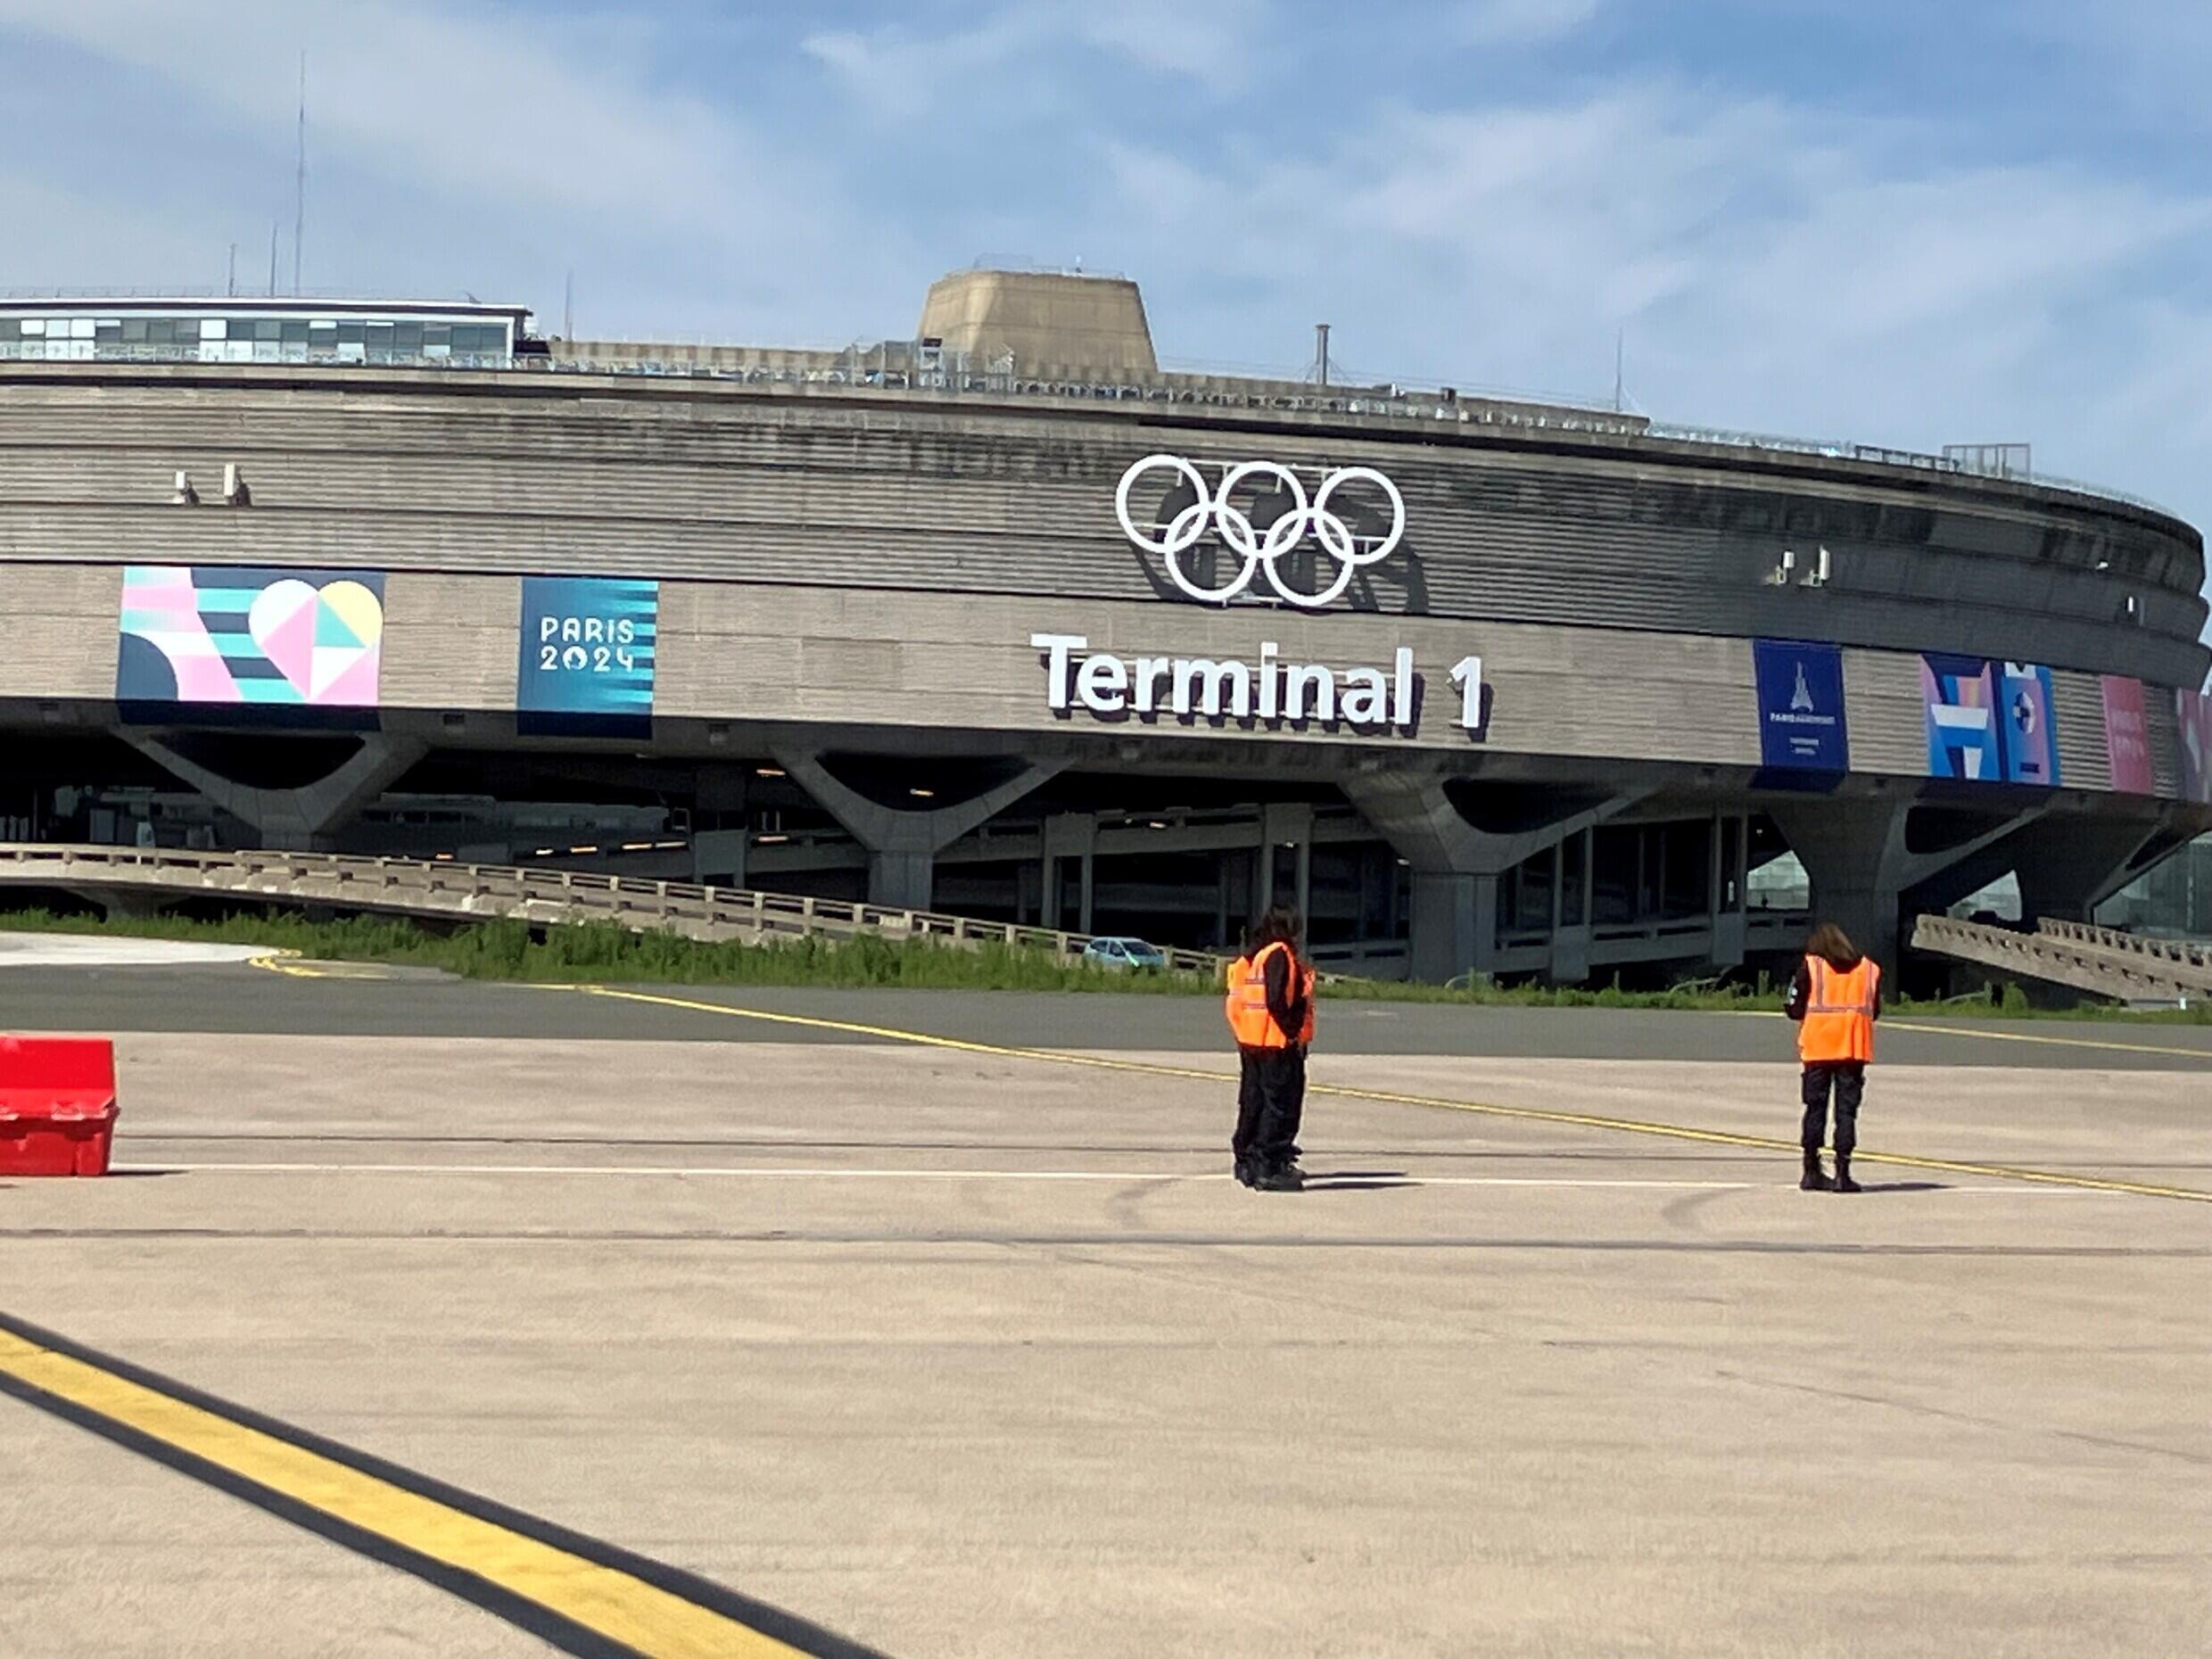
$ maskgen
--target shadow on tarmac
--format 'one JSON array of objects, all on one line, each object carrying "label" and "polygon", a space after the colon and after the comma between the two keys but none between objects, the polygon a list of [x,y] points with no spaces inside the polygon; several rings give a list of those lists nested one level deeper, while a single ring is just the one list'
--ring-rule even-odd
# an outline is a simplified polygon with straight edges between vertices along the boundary
[{"label": "shadow on tarmac", "polygon": [[1301,1190],[1308,1193],[1328,1192],[1388,1191],[1421,1186],[1422,1183],[1407,1176],[1403,1171],[1347,1170],[1308,1175]]}]

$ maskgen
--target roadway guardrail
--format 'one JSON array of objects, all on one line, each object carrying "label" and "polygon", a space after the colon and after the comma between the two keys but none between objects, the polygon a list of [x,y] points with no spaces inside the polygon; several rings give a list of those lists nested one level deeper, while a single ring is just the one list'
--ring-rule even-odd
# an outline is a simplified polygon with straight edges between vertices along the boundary
[{"label": "roadway guardrail", "polygon": [[[124,893],[153,899],[214,896],[279,905],[322,907],[433,919],[519,920],[536,925],[613,924],[634,931],[664,931],[706,942],[760,942],[814,937],[925,937],[967,947],[995,941],[1073,958],[1096,936],[854,902],[590,872],[375,856],[259,850],[229,852],[0,843],[0,886],[37,886],[93,895]],[[1206,952],[1164,950],[1170,969],[1218,974],[1222,960]]]},{"label": "roadway guardrail", "polygon": [[2045,920],[2033,932],[1936,915],[1919,917],[1912,936],[1913,947],[2001,971],[2040,979],[2122,1002],[2177,1003],[2212,998],[2212,951],[2186,942],[2152,939],[2084,924]]}]

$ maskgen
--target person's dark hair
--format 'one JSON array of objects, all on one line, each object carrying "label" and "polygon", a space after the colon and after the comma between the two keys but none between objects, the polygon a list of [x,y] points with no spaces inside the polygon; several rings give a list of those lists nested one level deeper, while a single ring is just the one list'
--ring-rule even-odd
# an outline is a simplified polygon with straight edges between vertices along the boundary
[{"label": "person's dark hair", "polygon": [[1252,929],[1252,950],[1256,952],[1270,945],[1279,943],[1295,948],[1299,938],[1300,926],[1297,912],[1291,908],[1278,905],[1271,908],[1261,916]]},{"label": "person's dark hair", "polygon": [[1806,945],[1806,954],[1820,957],[1838,971],[1847,972],[1857,967],[1863,956],[1841,927],[1833,922],[1821,922],[1812,929]]}]

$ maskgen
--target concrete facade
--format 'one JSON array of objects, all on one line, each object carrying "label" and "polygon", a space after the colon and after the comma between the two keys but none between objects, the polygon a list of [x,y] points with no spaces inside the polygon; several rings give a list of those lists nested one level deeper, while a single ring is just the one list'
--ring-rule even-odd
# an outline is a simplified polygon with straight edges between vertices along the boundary
[{"label": "concrete facade", "polygon": [[[1746,871],[1791,845],[1812,871],[1816,899],[1893,954],[1902,911],[1959,881],[2016,872],[2058,910],[2079,915],[2204,821],[2185,805],[2173,689],[2202,682],[2202,543],[2189,527],[2142,507],[2011,482],[1654,437],[1636,423],[1235,411],[1206,405],[574,373],[20,363],[0,366],[0,727],[30,745],[0,776],[39,812],[133,765],[204,799],[219,838],[377,849],[408,793],[660,805],[696,846],[668,875],[847,882],[879,903],[1182,931],[1171,943],[1219,945],[1269,896],[1311,905],[1349,961],[1382,957],[1435,978],[1473,970],[1579,978],[1612,963],[1730,966],[1778,945],[1787,929],[1746,907]],[[120,566],[150,562],[384,572],[382,689],[367,749],[273,780],[235,731],[198,730],[186,706],[153,728],[115,701]],[[1406,536],[1332,607],[1192,603],[1116,524],[1115,483],[1133,460],[1165,451],[1209,468],[1268,459],[1315,480],[1345,466],[1383,471],[1403,496]],[[648,575],[660,582],[652,730],[622,741],[524,733],[516,712],[523,576]],[[1406,682],[1387,722],[1097,715],[1054,687],[1045,637],[1131,661],[1366,667]],[[1920,651],[2048,664],[2062,790],[1929,781]],[[1843,646],[1853,770],[1825,796],[1787,793],[1762,772],[1753,640],[1823,640]],[[2113,793],[2101,676],[2142,679],[2154,794]],[[252,480],[252,507],[171,506],[175,473],[215,479],[234,463]],[[1821,548],[1832,561],[1824,586],[1772,581],[1782,551]],[[1478,825],[1451,795],[1469,784],[1510,796],[1509,823]],[[1451,674],[1477,656],[1486,695],[1471,730]],[[987,312],[1010,288],[970,284],[935,299]],[[525,856],[521,831],[483,856]]]}]

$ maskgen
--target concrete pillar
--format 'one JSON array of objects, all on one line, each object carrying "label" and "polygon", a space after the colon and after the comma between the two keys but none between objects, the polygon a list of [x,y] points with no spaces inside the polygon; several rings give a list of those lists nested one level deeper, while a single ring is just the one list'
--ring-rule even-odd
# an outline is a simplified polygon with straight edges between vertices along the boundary
[{"label": "concrete pillar", "polygon": [[1909,802],[1826,800],[1773,807],[1775,820],[1809,874],[1815,920],[1837,922],[1860,947],[1894,974],[1901,958],[1903,899],[1917,887],[1971,866],[1976,859],[1996,853],[1997,844],[2043,817],[2048,808],[2039,807],[1991,822],[1987,829],[1941,848],[1912,853],[1907,840]]},{"label": "concrete pillar", "polygon": [[925,912],[930,908],[934,871],[934,854],[928,852],[896,851],[871,851],[869,855],[869,904],[887,908]]},{"label": "concrete pillar", "polygon": [[[1709,920],[1713,963],[1723,968],[1741,965],[1745,958],[1747,926],[1743,906],[1744,879],[1742,867],[1741,819],[1713,815],[1710,834],[1709,888]],[[1727,872],[1732,863],[1737,873],[1736,894],[1727,893]]]},{"label": "concrete pillar", "polygon": [[774,757],[786,772],[870,853],[870,903],[890,907],[927,910],[929,906],[936,853],[975,830],[1055,775],[1064,763],[1037,763],[989,791],[958,805],[920,813],[889,808],[866,798],[830,773],[815,753],[778,749]]},{"label": "concrete pillar", "polygon": [[2156,821],[2106,821],[2048,819],[2023,832],[2014,868],[2019,883],[2023,920],[2044,918],[2078,921],[2092,920],[2096,908],[2134,877],[2136,857],[2165,837],[2164,826]]},{"label": "concrete pillar", "polygon": [[163,914],[174,907],[177,897],[160,892],[119,888],[70,888],[70,895],[96,907],[106,920],[148,920]]},{"label": "concrete pillar", "polygon": [[363,738],[356,753],[316,783],[293,788],[263,788],[239,784],[183,755],[161,737],[119,727],[115,734],[204,796],[210,804],[251,826],[270,849],[310,850],[348,825],[427,753],[427,745],[418,739],[376,733]]},{"label": "concrete pillar", "polygon": [[1070,928],[1065,903],[1065,864],[1072,859],[1077,865],[1077,897],[1071,931],[1092,932],[1097,816],[1092,813],[1062,813],[1046,817],[1042,827],[1043,909],[1040,925],[1057,930]]},{"label": "concrete pillar", "polygon": [[697,831],[691,844],[692,880],[737,887],[745,887],[749,836],[744,829]]},{"label": "concrete pillar", "polygon": [[[1643,798],[1642,793],[1624,793],[1527,831],[1506,836],[1478,831],[1452,806],[1440,780],[1375,774],[1344,780],[1345,793],[1412,867],[1411,960],[1413,978],[1433,982],[1469,971],[1492,972],[1497,957],[1498,883],[1521,863],[1626,810]],[[1553,974],[1576,981],[1588,976],[1589,932],[1586,925],[1554,936]],[[1591,879],[1586,843],[1585,884]]]},{"label": "concrete pillar", "polygon": [[1413,876],[1410,927],[1410,965],[1413,978],[1439,984],[1471,971],[1486,971],[1494,956],[1497,877],[1416,871]]}]

